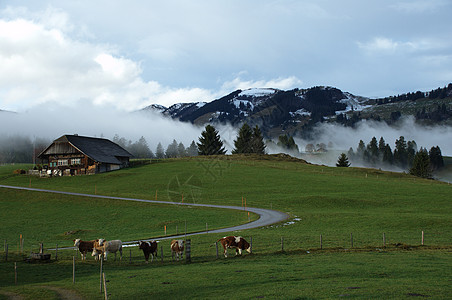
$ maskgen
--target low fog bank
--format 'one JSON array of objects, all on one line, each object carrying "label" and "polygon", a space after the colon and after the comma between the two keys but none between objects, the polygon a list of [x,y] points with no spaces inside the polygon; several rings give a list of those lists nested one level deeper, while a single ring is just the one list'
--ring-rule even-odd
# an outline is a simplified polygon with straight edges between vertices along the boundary
[{"label": "low fog bank", "polygon": [[367,121],[358,122],[355,128],[341,126],[336,124],[326,123],[319,124],[314,130],[315,140],[308,141],[297,139],[296,140],[300,147],[303,151],[305,146],[310,143],[314,144],[323,143],[332,145],[334,150],[347,151],[351,146],[355,151],[361,139],[367,145],[373,136],[379,140],[382,136],[388,145],[389,144],[394,151],[395,142],[400,136],[404,136],[405,140],[414,140],[417,144],[418,148],[423,147],[429,149],[434,146],[440,146],[443,156],[452,156],[452,127],[448,126],[419,126],[411,116],[403,119],[395,126],[388,126],[385,122]]},{"label": "low fog bank", "polygon": [[[361,139],[367,145],[373,137],[377,137],[377,142],[381,136],[394,152],[395,146],[395,141],[402,136],[408,141],[415,140],[418,150],[422,147],[428,150],[432,147],[439,146],[443,156],[452,156],[452,127],[448,126],[431,126],[427,127],[416,124],[414,118],[408,117],[403,119],[395,126],[391,127],[384,122],[368,121],[362,121],[356,124],[355,128],[345,127],[341,125],[329,123],[322,123],[316,126],[312,135],[317,138],[309,140],[294,137],[295,141],[299,148],[299,151],[288,151],[273,144],[266,148],[269,154],[283,152],[301,158],[311,163],[320,165],[335,166],[341,153],[347,153],[351,146],[355,153]],[[319,153],[309,153],[305,151],[307,144],[312,144],[317,149],[319,144],[325,144],[327,152]],[[407,170],[399,169],[393,165],[379,165],[375,167],[389,171],[402,172]],[[351,166],[358,167],[364,167],[369,165],[361,161],[353,161]]]},{"label": "low fog bank", "polygon": [[111,139],[116,135],[135,142],[143,136],[147,142],[150,150],[154,151],[160,141],[163,145],[168,145],[175,139],[188,147],[192,141],[197,141],[203,129],[192,124],[175,121],[152,112],[140,113],[131,113],[88,105],[81,107],[71,108],[59,106],[45,107],[32,109],[22,113],[0,113],[0,136],[22,136],[29,137],[33,140],[37,138],[52,140],[66,134],[77,134],[85,136],[100,137]]}]

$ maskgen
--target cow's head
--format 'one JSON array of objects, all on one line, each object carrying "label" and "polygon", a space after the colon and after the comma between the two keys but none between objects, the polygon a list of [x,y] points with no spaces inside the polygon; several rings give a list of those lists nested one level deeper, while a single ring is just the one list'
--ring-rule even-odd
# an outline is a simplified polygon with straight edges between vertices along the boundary
[{"label": "cow's head", "polygon": [[100,239],[98,240],[99,246],[103,246],[103,244],[105,241],[105,239]]},{"label": "cow's head", "polygon": [[74,242],[74,246],[77,247],[78,247],[78,246],[80,243],[80,239],[75,239]]},{"label": "cow's head", "polygon": [[184,240],[178,240],[178,244],[179,250],[182,250],[184,247]]}]

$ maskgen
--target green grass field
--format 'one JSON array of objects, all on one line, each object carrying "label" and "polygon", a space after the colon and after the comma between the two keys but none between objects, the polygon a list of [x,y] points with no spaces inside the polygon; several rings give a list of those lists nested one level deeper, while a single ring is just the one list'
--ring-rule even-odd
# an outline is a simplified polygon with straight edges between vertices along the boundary
[{"label": "green grass field", "polygon": [[[292,215],[287,223],[234,233],[253,240],[253,255],[216,259],[216,250],[212,245],[221,235],[207,234],[192,237],[192,264],[170,262],[169,241],[161,241],[160,245],[164,250],[164,263],[159,260],[147,265],[137,247],[125,248],[123,261],[107,261],[104,267],[112,300],[134,297],[181,298],[231,298],[227,291],[232,290],[238,294],[232,298],[253,298],[318,299],[343,297],[366,298],[409,298],[423,295],[435,299],[445,299],[451,293],[452,263],[451,254],[452,186],[441,182],[416,178],[408,175],[367,169],[315,166],[281,156],[250,157],[227,156],[220,157],[168,160],[145,166],[91,176],[48,178],[38,178],[11,174],[18,166],[0,166],[0,184],[147,199],[155,199],[176,202],[207,203],[241,206],[243,196],[248,206],[277,209]],[[90,258],[85,262],[77,261],[76,283],[72,285],[72,250],[59,251],[59,261],[45,264],[22,262],[26,254],[17,253],[19,233],[24,235],[26,249],[42,241],[51,248],[54,244],[69,245],[76,234],[88,239],[100,236],[128,240],[161,236],[165,225],[175,233],[176,223],[181,232],[186,220],[190,231],[203,230],[207,221],[211,229],[248,221],[245,213],[223,210],[188,208],[76,197],[15,191],[0,189],[0,214],[1,220],[0,239],[11,241],[10,261],[0,263],[0,300],[3,291],[21,294],[32,299],[57,299],[57,294],[41,286],[51,286],[75,291],[87,299],[99,298],[99,265]],[[14,285],[14,259],[19,269],[19,286]],[[425,245],[420,247],[422,230],[425,237]],[[70,218],[84,214],[87,219]],[[109,226],[103,225],[113,219],[114,223]],[[145,226],[139,224],[142,219],[146,219]],[[281,253],[281,237],[285,243]],[[383,248],[383,233],[386,243]]]}]

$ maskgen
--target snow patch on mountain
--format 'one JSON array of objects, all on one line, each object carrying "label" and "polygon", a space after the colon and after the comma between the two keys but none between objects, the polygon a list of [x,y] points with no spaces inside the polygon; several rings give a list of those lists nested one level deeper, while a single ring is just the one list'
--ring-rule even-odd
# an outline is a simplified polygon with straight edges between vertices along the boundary
[{"label": "snow patch on mountain", "polygon": [[261,97],[269,96],[270,95],[276,93],[277,90],[276,89],[268,88],[249,88],[251,89],[244,90],[238,95],[239,97],[242,96]]},{"label": "snow patch on mountain", "polygon": [[241,100],[236,99],[232,100],[232,102],[235,106],[238,109],[242,109],[244,107],[252,111],[253,109],[254,111],[254,105],[251,101],[245,100]]},{"label": "snow patch on mountain", "polygon": [[300,109],[294,112],[290,112],[288,113],[292,116],[290,117],[303,116],[310,116],[311,114],[312,113],[304,109]]},{"label": "snow patch on mountain", "polygon": [[347,109],[340,111],[336,111],[336,114],[341,114],[346,113],[352,111],[361,111],[367,108],[372,107],[372,105],[368,105],[364,104],[365,102],[369,100],[368,98],[355,96],[347,92],[343,92],[343,94],[347,97],[338,101],[347,105]]}]

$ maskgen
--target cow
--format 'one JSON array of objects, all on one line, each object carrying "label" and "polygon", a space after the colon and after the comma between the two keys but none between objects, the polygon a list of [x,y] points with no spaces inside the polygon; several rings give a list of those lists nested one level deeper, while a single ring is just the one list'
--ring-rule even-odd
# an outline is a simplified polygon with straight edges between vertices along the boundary
[{"label": "cow", "polygon": [[240,255],[242,254],[242,250],[245,250],[249,253],[251,253],[251,247],[250,245],[245,239],[240,236],[228,236],[222,238],[217,241],[221,243],[224,249],[224,256],[227,257],[227,249],[230,248],[235,248],[236,250],[236,255]]},{"label": "cow", "polygon": [[184,240],[172,240],[170,245],[172,256],[175,254],[176,258],[176,260],[179,260],[179,255],[181,259],[183,258],[184,244]]},{"label": "cow", "polygon": [[82,260],[86,260],[86,254],[91,251],[93,251],[94,245],[94,243],[98,241],[99,240],[83,241],[80,239],[75,239],[74,242],[74,246],[80,251]]},{"label": "cow", "polygon": [[115,255],[115,261],[116,259],[116,252],[119,251],[120,253],[120,259],[122,259],[122,241],[118,240],[105,241],[104,239],[99,239],[98,244],[98,246],[96,243],[96,247],[93,248],[92,256],[100,255],[104,254],[104,259],[107,260],[107,257],[108,253],[114,253]]},{"label": "cow", "polygon": [[143,241],[139,241],[139,249],[143,250],[143,251],[145,258],[146,263],[148,263],[149,257],[151,254],[151,263],[153,260],[154,256],[157,256],[158,250],[156,241],[149,241],[147,242]]}]

